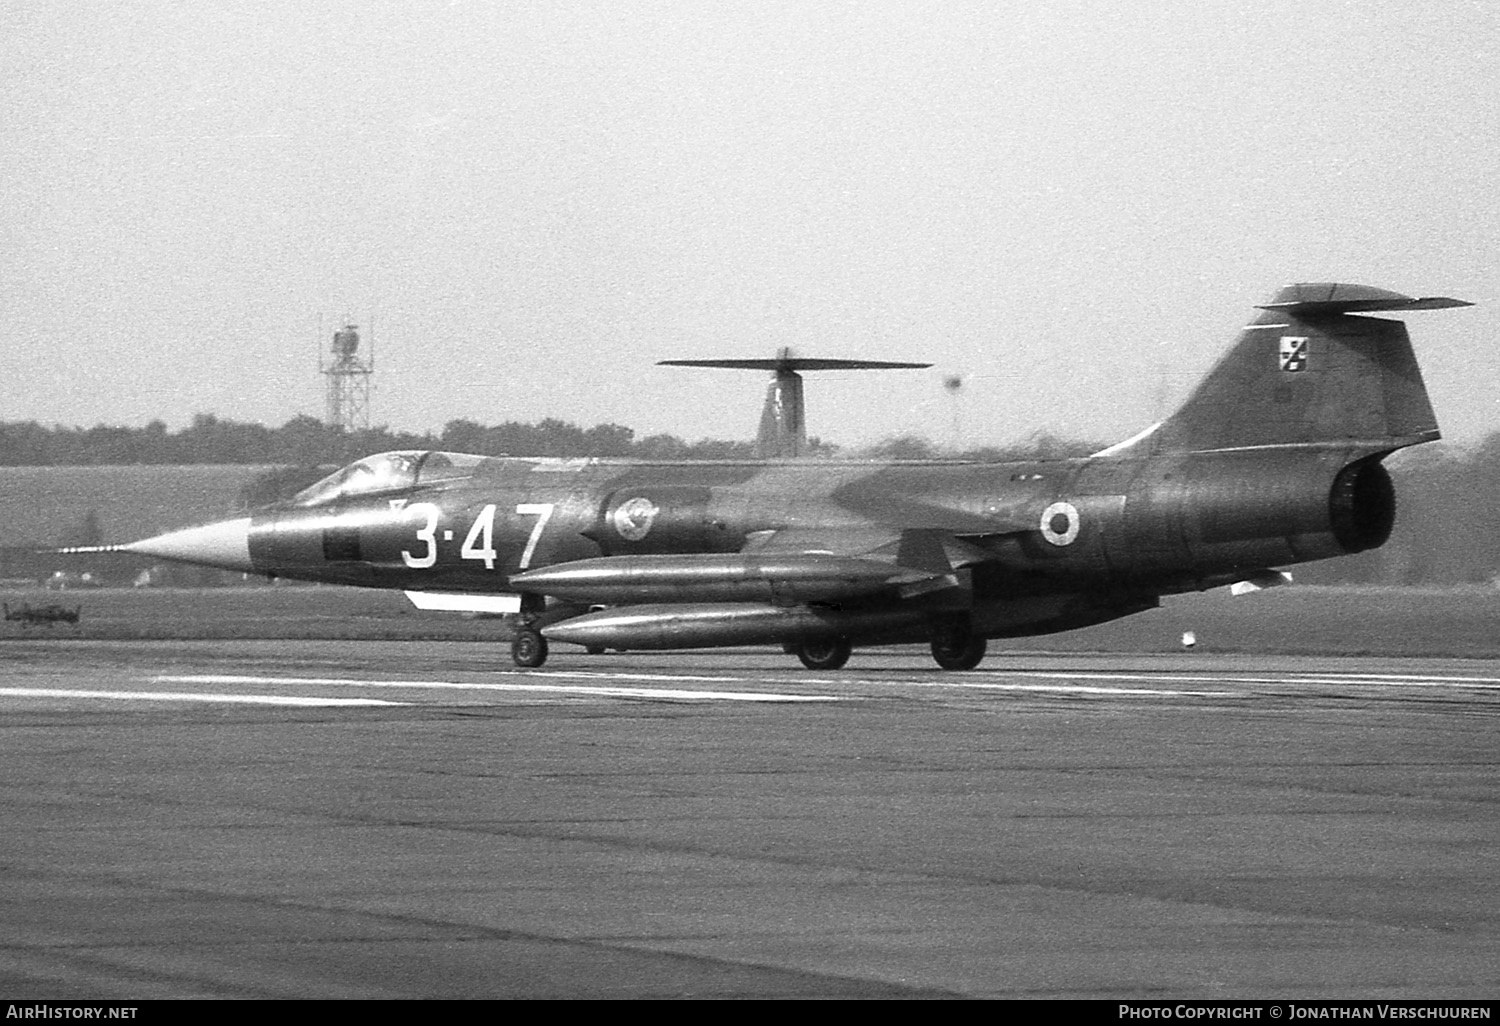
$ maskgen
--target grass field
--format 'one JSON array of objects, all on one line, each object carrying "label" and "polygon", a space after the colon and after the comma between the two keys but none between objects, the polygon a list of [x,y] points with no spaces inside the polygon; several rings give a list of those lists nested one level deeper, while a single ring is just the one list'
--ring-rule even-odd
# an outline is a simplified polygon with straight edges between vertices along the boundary
[{"label": "grass field", "polygon": [[105,640],[272,639],[425,640],[483,640],[509,637],[502,622],[492,619],[471,619],[460,614],[423,613],[413,608],[401,592],[351,588],[296,586],[192,589],[164,588],[0,591],[0,596],[13,610],[23,603],[34,607],[52,604],[82,608],[79,625],[25,626],[16,622],[4,622],[1,639],[23,637],[33,640],[50,636]]},{"label": "grass field", "polygon": [[[1183,631],[1195,631],[1199,651],[1336,655],[1500,657],[1500,591],[1486,588],[1416,589],[1305,587],[1286,588],[1235,598],[1222,591],[1170,598],[1162,608],[1090,629],[1042,637],[991,642],[991,651],[1144,652],[1178,651]],[[5,639],[181,640],[186,639],[509,640],[504,621],[414,610],[401,593],[350,588],[269,586],[253,588],[44,591],[40,589],[0,591],[9,606],[58,604],[83,609],[79,625],[25,626],[17,622],[0,623],[0,658]]]}]

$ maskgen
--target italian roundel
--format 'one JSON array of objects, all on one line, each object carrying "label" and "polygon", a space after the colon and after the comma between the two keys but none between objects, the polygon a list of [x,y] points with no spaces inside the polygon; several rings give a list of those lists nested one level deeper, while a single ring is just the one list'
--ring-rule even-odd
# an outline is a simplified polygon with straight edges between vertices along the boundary
[{"label": "italian roundel", "polygon": [[1044,540],[1055,546],[1067,546],[1077,539],[1081,525],[1079,512],[1073,504],[1066,502],[1055,502],[1047,507],[1042,513],[1039,526]]},{"label": "italian roundel", "polygon": [[648,535],[660,511],[659,507],[648,498],[638,496],[621,502],[613,511],[610,518],[615,529],[622,538],[631,541],[641,541]]}]

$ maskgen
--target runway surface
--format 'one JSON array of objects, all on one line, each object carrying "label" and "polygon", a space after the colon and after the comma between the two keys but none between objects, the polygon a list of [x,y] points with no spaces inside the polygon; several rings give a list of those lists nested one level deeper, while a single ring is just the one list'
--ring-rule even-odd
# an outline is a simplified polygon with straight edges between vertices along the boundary
[{"label": "runway surface", "polygon": [[0,644],[0,998],[317,997],[927,996],[1168,998],[1495,997],[1500,993],[1500,662],[1221,656],[992,656],[975,672],[942,673],[918,650],[857,654],[841,672],[810,672],[780,653],[557,655],[541,670],[516,670],[494,644],[405,642],[84,642],[49,638]]}]

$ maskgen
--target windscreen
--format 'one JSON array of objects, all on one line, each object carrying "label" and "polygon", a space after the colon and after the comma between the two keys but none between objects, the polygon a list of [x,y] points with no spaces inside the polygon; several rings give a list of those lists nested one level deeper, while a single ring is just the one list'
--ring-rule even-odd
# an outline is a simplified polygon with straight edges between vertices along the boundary
[{"label": "windscreen", "polygon": [[344,498],[408,490],[421,486],[470,476],[483,457],[469,454],[411,450],[389,452],[367,457],[345,467],[298,493],[291,502],[299,506],[317,506]]}]

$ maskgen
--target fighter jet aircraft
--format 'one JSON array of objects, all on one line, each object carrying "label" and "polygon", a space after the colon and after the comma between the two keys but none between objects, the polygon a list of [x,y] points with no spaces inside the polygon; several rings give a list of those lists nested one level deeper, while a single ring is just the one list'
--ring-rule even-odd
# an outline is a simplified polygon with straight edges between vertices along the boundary
[{"label": "fighter jet aircraft", "polygon": [[[1403,322],[1361,314],[1471,305],[1442,297],[1420,299],[1366,286],[1322,283],[1290,285],[1273,296],[1174,415],[1088,458],[998,464],[837,462],[788,458],[733,462],[646,463],[603,459],[494,458],[438,451],[387,452],[357,461],[290,499],[244,516],[123,546],[139,554],[288,578],[405,590],[426,607],[515,613],[514,663],[541,666],[553,641],[599,650],[781,645],[811,669],[836,670],[857,646],[926,642],[940,668],[969,670],[981,662],[988,640],[1070,630],[1155,608],[1162,596],[1227,585],[1251,589],[1285,581],[1283,566],[1371,549],[1385,543],[1395,520],[1395,496],[1383,457],[1440,435]],[[801,428],[800,388],[786,385],[800,368],[783,353],[770,396],[795,409],[767,410],[762,449],[785,454]]]}]

